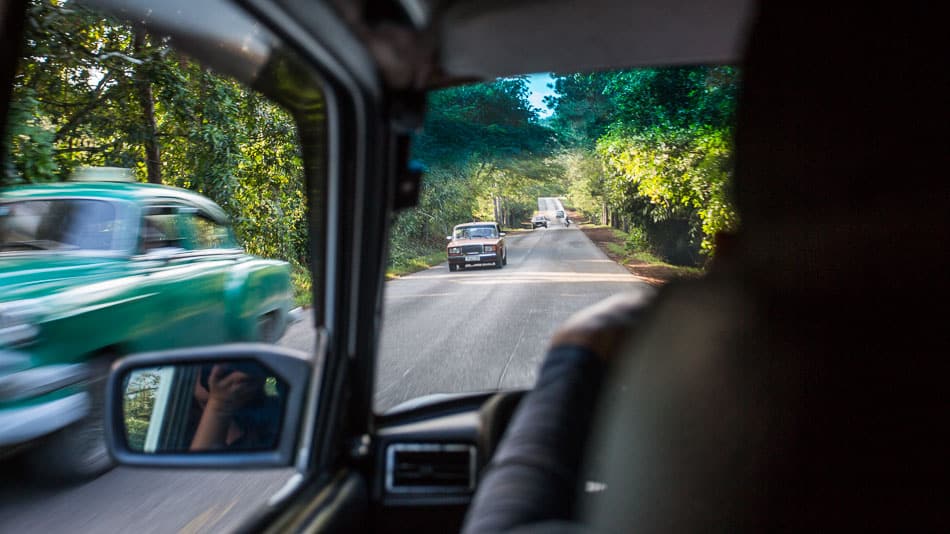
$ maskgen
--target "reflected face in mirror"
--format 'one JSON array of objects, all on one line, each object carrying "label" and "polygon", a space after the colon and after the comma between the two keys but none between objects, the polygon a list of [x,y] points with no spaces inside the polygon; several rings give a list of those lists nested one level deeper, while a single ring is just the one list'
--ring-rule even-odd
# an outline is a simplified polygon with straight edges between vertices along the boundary
[{"label": "reflected face in mirror", "polygon": [[269,450],[276,447],[287,394],[287,385],[263,366],[253,361],[224,361],[208,364],[187,364],[137,369],[130,371],[125,379],[124,412],[125,434],[130,451],[148,453],[171,453],[238,450],[242,451]]}]

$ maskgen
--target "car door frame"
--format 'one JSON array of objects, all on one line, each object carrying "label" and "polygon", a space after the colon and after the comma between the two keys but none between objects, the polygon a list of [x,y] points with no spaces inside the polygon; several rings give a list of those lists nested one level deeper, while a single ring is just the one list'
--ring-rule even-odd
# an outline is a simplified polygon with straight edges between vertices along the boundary
[{"label": "car door frame", "polygon": [[[394,201],[396,161],[407,162],[409,132],[392,128],[394,102],[387,100],[372,57],[335,11],[325,4],[285,3],[282,7],[262,0],[246,0],[243,4],[322,75],[327,103],[328,179],[324,196],[307,181],[308,212],[324,218],[325,262],[314,261],[313,280],[322,280],[322,306],[315,306],[316,324],[323,324],[317,337],[323,368],[308,409],[315,410],[312,427],[304,427],[305,474],[289,482],[285,489],[271,500],[273,504],[244,526],[247,532],[298,530],[319,521],[323,530],[353,531],[369,514],[368,478],[365,469],[373,463],[369,442],[373,429],[372,396],[375,377],[375,358],[380,326],[389,226]],[[301,131],[302,145],[308,142]]]},{"label": "car door frame", "polygon": [[[302,6],[311,11],[307,19],[322,27],[323,31],[308,30],[278,5],[251,0],[239,4],[293,50],[289,54],[305,63],[303,77],[314,76],[320,80],[325,116],[308,113],[305,93],[297,103],[302,107],[290,110],[296,122],[303,161],[308,214],[309,239],[313,261],[313,313],[318,330],[315,343],[316,361],[309,404],[303,421],[296,465],[298,473],[244,528],[255,532],[274,525],[307,524],[315,517],[336,516],[330,522],[344,524],[361,513],[337,513],[333,510],[367,508],[368,502],[365,479],[353,469],[349,447],[353,436],[363,436],[368,428],[373,376],[371,366],[375,336],[360,338],[365,331],[375,332],[382,284],[381,263],[384,256],[378,243],[388,227],[387,206],[391,204],[391,190],[384,171],[393,157],[387,132],[376,119],[382,93],[371,56],[332,9],[322,4]],[[23,0],[11,0],[0,5],[0,23],[4,29],[2,41],[10,51],[21,48],[26,5]],[[0,81],[6,85],[0,96],[0,124],[5,126],[10,107],[13,80],[20,54],[6,54],[0,66]],[[297,88],[259,87],[269,80],[259,81],[252,87],[267,94],[266,89],[292,91]],[[376,295],[376,306],[362,306],[367,292]],[[374,235],[364,242],[364,228]],[[379,186],[386,188],[386,195],[376,195]],[[314,35],[327,36],[320,41]],[[361,327],[353,326],[368,319]]]},{"label": "car door frame", "polygon": [[[367,441],[373,430],[372,395],[375,376],[375,350],[378,342],[389,225],[394,201],[396,162],[407,161],[409,132],[391,126],[403,118],[410,124],[422,113],[420,99],[409,96],[404,114],[389,113],[400,105],[387,97],[371,55],[330,5],[293,2],[277,4],[259,0],[243,0],[240,5],[277,36],[320,79],[325,103],[326,124],[308,121],[305,110],[291,110],[297,124],[305,175],[312,263],[317,362],[297,457],[298,474],[245,527],[249,532],[290,525],[312,525],[319,517],[323,526],[338,524],[343,530],[353,526],[351,520],[365,515],[369,502],[364,468],[372,462]],[[0,14],[4,28],[22,29],[25,7],[23,0],[12,0]],[[3,115],[8,115],[13,77],[18,53],[1,68],[7,92],[3,94]],[[7,41],[18,45],[23,31],[4,31]],[[313,150],[325,151],[318,158]]]}]

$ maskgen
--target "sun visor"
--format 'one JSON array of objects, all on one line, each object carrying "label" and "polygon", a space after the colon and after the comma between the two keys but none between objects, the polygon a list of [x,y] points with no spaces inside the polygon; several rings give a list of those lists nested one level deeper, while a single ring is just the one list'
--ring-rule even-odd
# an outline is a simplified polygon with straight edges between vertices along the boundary
[{"label": "sun visor", "polygon": [[276,43],[274,36],[234,3],[221,0],[165,0],[158,2],[147,0],[83,0],[82,4],[95,9],[99,9],[136,26],[143,27],[150,33],[171,38],[175,47],[220,73],[232,76],[245,83],[252,85],[267,62]]}]

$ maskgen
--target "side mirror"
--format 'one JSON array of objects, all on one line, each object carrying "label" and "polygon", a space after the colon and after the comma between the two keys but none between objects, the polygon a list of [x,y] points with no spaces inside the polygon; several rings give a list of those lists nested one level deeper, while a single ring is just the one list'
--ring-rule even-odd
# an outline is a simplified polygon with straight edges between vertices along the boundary
[{"label": "side mirror", "polygon": [[106,438],[111,454],[120,464],[136,466],[207,467],[284,467],[293,465],[312,365],[305,353],[271,345],[248,343],[144,353],[121,359],[114,364],[108,383]]},{"label": "side mirror", "polygon": [[450,241],[452,240],[452,236],[446,236],[446,238],[449,242]]},{"label": "side mirror", "polygon": [[502,237],[503,237],[507,234],[505,232],[501,232],[498,234]]}]

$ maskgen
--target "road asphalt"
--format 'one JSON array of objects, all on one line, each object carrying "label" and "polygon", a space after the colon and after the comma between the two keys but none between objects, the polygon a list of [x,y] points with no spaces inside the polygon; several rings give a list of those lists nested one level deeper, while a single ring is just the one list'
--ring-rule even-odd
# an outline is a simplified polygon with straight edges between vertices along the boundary
[{"label": "road asphalt", "polygon": [[531,387],[551,335],[558,325],[574,312],[616,293],[644,287],[627,271],[608,258],[574,225],[566,227],[554,212],[563,208],[557,199],[541,198],[538,208],[550,218],[549,227],[507,236],[508,264],[500,270],[491,266],[467,268],[463,271],[449,272],[446,263],[388,283],[386,289],[382,338],[380,342],[375,403],[377,410],[384,410],[407,400],[429,394]]}]

